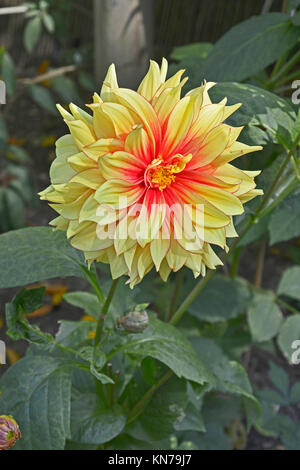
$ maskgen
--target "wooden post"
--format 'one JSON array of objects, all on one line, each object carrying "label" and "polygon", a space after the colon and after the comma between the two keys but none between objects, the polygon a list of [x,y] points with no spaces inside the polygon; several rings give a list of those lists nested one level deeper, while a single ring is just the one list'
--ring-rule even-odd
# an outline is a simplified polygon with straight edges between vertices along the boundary
[{"label": "wooden post", "polygon": [[94,40],[95,70],[96,78],[100,84],[106,73],[108,67],[112,62],[116,64],[118,78],[120,86],[135,88],[145,73],[148,66],[148,61],[151,53],[152,33],[152,0],[94,0]]}]

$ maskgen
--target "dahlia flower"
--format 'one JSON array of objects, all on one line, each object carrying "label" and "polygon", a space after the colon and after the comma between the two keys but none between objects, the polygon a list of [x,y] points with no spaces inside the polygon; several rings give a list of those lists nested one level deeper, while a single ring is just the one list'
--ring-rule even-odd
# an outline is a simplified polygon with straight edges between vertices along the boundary
[{"label": "dahlia flower", "polygon": [[11,416],[7,416],[4,415],[0,416],[0,450],[6,450],[13,446],[17,440],[21,437],[21,433],[17,423],[16,422]]},{"label": "dahlia flower", "polygon": [[233,127],[223,122],[241,105],[226,106],[227,99],[212,105],[208,92],[214,83],[204,83],[181,98],[181,90],[187,78],[182,79],[183,69],[166,80],[168,63],[164,58],[161,67],[151,60],[149,70],[136,92],[129,89],[119,88],[114,65],[110,65],[99,96],[95,92],[92,104],[87,105],[91,114],[70,103],[70,112],[57,105],[71,133],[60,138],[56,143],[57,155],[50,169],[51,185],[40,194],[41,198],[52,202],[51,207],[60,215],[50,223],[57,229],[65,230],[74,247],[82,251],[90,265],[93,261],[109,263],[113,279],[128,274],[131,288],[137,283],[154,267],[165,281],[171,271],[176,272],[185,265],[196,275],[205,275],[206,267],[213,269],[222,262],[212,249],[212,244],[227,250],[226,238],[237,236],[231,216],[243,213],[243,204],[263,192],[256,189],[254,178],[260,171],[242,171],[229,163],[241,155],[260,150],[261,146],[248,146],[236,140],[244,127]]}]

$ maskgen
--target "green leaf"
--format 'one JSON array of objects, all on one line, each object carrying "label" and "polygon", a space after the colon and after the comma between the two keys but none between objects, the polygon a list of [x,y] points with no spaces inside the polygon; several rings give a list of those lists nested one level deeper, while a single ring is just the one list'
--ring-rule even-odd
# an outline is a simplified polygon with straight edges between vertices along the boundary
[{"label": "green leaf", "polygon": [[63,450],[66,438],[70,438],[70,411],[71,389],[71,369],[66,361],[51,357],[47,356],[32,356],[22,359],[9,368],[1,379],[0,384],[1,393],[0,398],[0,413],[11,414],[18,421],[23,437],[16,443],[15,450]]},{"label": "green leaf", "polygon": [[53,33],[55,29],[55,23],[53,17],[49,14],[45,12],[42,16],[42,20],[46,29],[49,33]]},{"label": "green leaf", "polygon": [[40,17],[35,17],[31,19],[30,19],[26,25],[24,32],[24,44],[26,49],[28,53],[31,53],[35,47],[39,39],[41,34],[42,26]]},{"label": "green leaf", "polygon": [[231,361],[223,352],[221,348],[211,339],[205,338],[193,338],[192,343],[201,361],[212,371],[216,378],[216,389],[222,392],[236,393],[249,398],[255,400],[252,392],[252,388],[244,368],[240,364],[235,361]]},{"label": "green leaf", "polygon": [[190,56],[196,57],[202,59],[206,58],[210,51],[212,50],[213,46],[211,43],[203,42],[201,43],[194,43],[182,46],[178,46],[174,48],[170,56],[171,59],[178,61],[183,61],[187,58],[192,57]]},{"label": "green leaf", "polygon": [[207,383],[214,383],[214,379],[208,368],[203,364],[197,356],[190,343],[181,332],[171,325],[163,322],[151,315],[149,325],[143,333],[131,334],[126,337],[126,343],[119,349],[133,355],[137,355],[143,357],[149,356],[157,359],[169,367],[179,378],[182,377],[200,384]]},{"label": "green leaf", "polygon": [[22,289],[15,297],[13,303],[19,308],[20,308],[23,313],[28,314],[42,307],[43,303],[43,299],[45,291],[45,287],[39,287],[41,288],[27,289]]},{"label": "green leaf", "polygon": [[[281,143],[279,136],[289,134],[291,137],[296,119],[296,113],[289,102],[268,91],[249,84],[231,83],[218,83],[209,93],[213,101],[217,102],[227,96],[229,105],[235,104],[240,102],[242,105],[228,120],[229,124],[235,126],[247,126],[245,130],[243,131],[239,140],[251,145],[265,145],[269,143]],[[259,159],[261,159],[262,152],[258,152]],[[259,135],[255,132],[259,130]]]},{"label": "green leaf", "polygon": [[296,191],[287,197],[278,205],[274,211],[271,216],[269,225],[270,239],[270,244],[272,245],[279,242],[289,240],[300,235],[300,219],[299,196],[299,191]]},{"label": "green leaf", "polygon": [[264,400],[276,405],[288,405],[288,403],[285,397],[284,397],[274,389],[263,389],[258,392],[258,393],[260,400]]},{"label": "green leaf", "polygon": [[270,295],[258,294],[256,292],[248,310],[248,322],[252,336],[254,341],[262,342],[267,341],[274,337],[278,333],[282,320],[282,315],[280,310],[274,300]]},{"label": "green leaf", "polygon": [[290,393],[290,402],[292,403],[296,403],[300,402],[300,382],[296,382],[292,387]]},{"label": "green leaf", "polygon": [[66,238],[65,234],[60,231],[53,232],[52,228],[44,227],[30,227],[0,235],[0,288],[21,286],[45,279],[70,276],[85,277],[85,276],[79,264],[84,262],[82,253],[72,248]]},{"label": "green leaf", "polygon": [[57,115],[57,111],[55,105],[55,103],[49,90],[42,86],[38,85],[32,85],[29,87],[29,92],[33,100],[40,106],[48,112],[56,116]]},{"label": "green leaf", "polygon": [[99,301],[96,295],[92,293],[88,292],[80,291],[71,292],[64,294],[63,298],[72,305],[83,309],[86,314],[90,315],[96,319],[98,319],[102,306]]},{"label": "green leaf", "polygon": [[189,313],[200,320],[210,322],[212,323],[227,320],[236,317],[244,311],[247,307],[250,297],[249,291],[243,282],[237,279],[233,280],[221,275],[216,275],[204,288],[194,302],[189,306]]},{"label": "green leaf", "polygon": [[[169,437],[185,418],[185,410],[188,404],[187,389],[186,382],[173,376],[158,390],[147,405],[145,409],[138,419],[134,421],[126,428],[126,432],[136,439],[141,439],[147,441],[159,441]],[[132,405],[135,406],[137,399],[137,390],[135,386],[132,391]]]},{"label": "green leaf", "polygon": [[9,186],[11,188],[25,201],[31,204],[36,206],[37,201],[37,197],[35,185],[32,179],[31,175],[26,168],[20,166],[14,165],[8,165],[6,169],[9,176],[12,176]]},{"label": "green leaf", "polygon": [[19,194],[10,188],[5,188],[3,192],[2,199],[2,210],[5,215],[7,225],[9,230],[19,229],[25,225],[25,209],[24,204]]},{"label": "green leaf", "polygon": [[300,301],[300,266],[293,266],[293,267],[286,269],[280,281],[277,291],[278,295],[284,295]]},{"label": "green leaf", "polygon": [[82,321],[72,321],[62,320],[58,323],[60,323],[59,329],[56,336],[56,341],[61,344],[67,347],[78,347],[85,342],[88,337],[89,332],[95,330],[96,326],[96,322]]},{"label": "green leaf", "polygon": [[71,432],[72,440],[79,443],[90,444],[96,444],[100,445],[113,439],[123,431],[126,422],[126,418],[120,406],[116,405],[110,409],[106,409],[95,394],[89,394],[87,393],[82,395],[72,402],[71,421]]},{"label": "green leaf", "polygon": [[299,354],[297,354],[297,350],[293,345],[294,341],[299,341],[300,335],[300,314],[296,314],[287,318],[283,323],[280,329],[277,341],[280,349],[289,362],[292,363],[292,357],[294,352],[298,359]]},{"label": "green leaf", "polygon": [[233,446],[229,439],[228,435],[225,431],[241,412],[241,403],[237,396],[232,396],[227,397],[221,396],[217,396],[214,394],[208,394],[204,397],[203,410],[203,416],[206,429],[205,433],[197,434],[193,440],[197,446],[198,449],[203,450],[230,450]]},{"label": "green leaf", "polygon": [[[251,243],[256,242],[265,238],[268,233],[268,225],[270,217],[270,215],[269,214],[264,217],[258,221],[258,223],[253,224],[247,232],[245,236],[239,240],[238,245],[239,247],[243,247],[248,245]],[[237,227],[237,231],[239,232],[239,227]]]},{"label": "green leaf", "polygon": [[299,37],[299,28],[295,27],[291,22],[288,15],[279,13],[268,13],[261,16],[256,16],[246,20],[230,29],[215,45],[199,72],[203,78],[207,80],[220,81],[229,81],[234,80],[241,81],[248,77],[253,76],[269,65],[273,63],[296,44]]},{"label": "green leaf", "polygon": [[22,289],[15,297],[11,303],[6,304],[6,309],[7,335],[14,340],[25,339],[31,342],[45,344],[53,343],[54,339],[50,334],[42,332],[37,325],[31,325],[26,318],[26,314],[30,313],[41,307],[43,302],[43,297],[45,289],[43,286],[42,288],[32,289]]},{"label": "green leaf", "polygon": [[2,78],[5,83],[8,96],[12,96],[14,94],[16,87],[16,75],[14,63],[12,58],[8,52],[4,52],[1,63],[1,72]]},{"label": "green leaf", "polygon": [[189,403],[184,413],[184,417],[180,422],[175,424],[175,427],[176,431],[182,431],[180,432],[188,431],[192,431],[205,432],[205,426],[202,414],[193,404]]},{"label": "green leaf", "polygon": [[277,422],[277,426],[280,432],[280,436],[283,447],[287,450],[300,450],[300,435],[299,424],[291,419],[289,416],[282,414],[278,416]]},{"label": "green leaf", "polygon": [[288,375],[283,368],[282,368],[278,366],[272,361],[270,361],[270,367],[269,372],[268,374],[270,379],[275,386],[283,395],[283,396],[287,396],[288,395],[289,385],[289,379]]}]

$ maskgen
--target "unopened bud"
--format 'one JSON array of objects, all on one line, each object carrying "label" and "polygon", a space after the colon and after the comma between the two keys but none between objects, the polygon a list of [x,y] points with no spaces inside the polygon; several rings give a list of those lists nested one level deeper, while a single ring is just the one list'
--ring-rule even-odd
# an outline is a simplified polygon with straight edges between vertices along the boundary
[{"label": "unopened bud", "polygon": [[8,449],[14,445],[17,440],[21,438],[21,433],[18,425],[16,421],[10,416],[2,415],[0,418],[0,450],[4,450]]},{"label": "unopened bud", "polygon": [[149,323],[149,318],[147,313],[144,309],[144,311],[136,311],[130,312],[124,316],[119,318],[118,317],[117,324],[119,328],[129,332],[137,333],[141,332],[145,330]]}]

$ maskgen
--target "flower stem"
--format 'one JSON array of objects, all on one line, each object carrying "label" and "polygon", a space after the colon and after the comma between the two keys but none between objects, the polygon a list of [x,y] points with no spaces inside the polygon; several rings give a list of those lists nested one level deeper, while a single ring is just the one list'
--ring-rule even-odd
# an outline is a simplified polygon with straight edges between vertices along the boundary
[{"label": "flower stem", "polygon": [[143,396],[132,409],[129,413],[127,419],[127,424],[129,424],[136,419],[143,410],[146,404],[151,398],[154,393],[172,376],[173,372],[170,370],[156,383],[158,384],[153,385]]},{"label": "flower stem", "polygon": [[167,310],[165,320],[168,321],[171,317],[176,307],[177,302],[184,276],[182,275],[184,274],[183,270],[181,270],[177,273],[175,281],[173,293],[171,299],[169,306],[169,309]]},{"label": "flower stem", "polygon": [[112,283],[110,290],[104,304],[100,314],[99,317],[97,325],[95,337],[94,342],[94,347],[98,346],[100,342],[101,335],[104,321],[106,315],[109,309],[110,304],[116,289],[118,283],[118,279],[114,279]]},{"label": "flower stem", "polygon": [[233,256],[233,261],[231,267],[230,276],[233,280],[237,275],[239,266],[239,262],[242,249],[243,248],[239,247],[234,251]]},{"label": "flower stem", "polygon": [[213,276],[215,272],[215,271],[211,270],[204,278],[199,281],[186,298],[177,310],[172,317],[170,321],[170,324],[174,325],[178,323],[178,322],[189,306],[195,299],[208,282]]},{"label": "flower stem", "polygon": [[94,271],[88,269],[84,266],[80,264],[81,269],[83,270],[88,281],[90,283],[94,290],[100,303],[104,304],[105,300],[105,298],[100,287],[98,277],[96,270],[94,267]]}]

